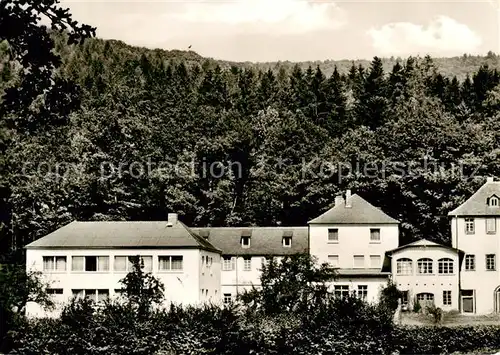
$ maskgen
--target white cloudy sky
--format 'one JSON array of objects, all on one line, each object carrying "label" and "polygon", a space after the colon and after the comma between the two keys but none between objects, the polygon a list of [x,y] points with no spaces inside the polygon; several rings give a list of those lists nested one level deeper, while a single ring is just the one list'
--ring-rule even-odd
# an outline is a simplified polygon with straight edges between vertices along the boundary
[{"label": "white cloudy sky", "polygon": [[242,61],[310,60],[371,58],[375,56],[401,56],[416,55],[451,56],[465,53],[484,54],[488,51],[500,52],[500,0],[419,0],[337,0],[193,0],[176,1],[168,0],[61,0],[62,6],[69,7],[75,19],[96,27],[98,37],[120,39],[130,44],[167,49],[186,49],[191,44],[193,50],[202,55],[219,59]]}]

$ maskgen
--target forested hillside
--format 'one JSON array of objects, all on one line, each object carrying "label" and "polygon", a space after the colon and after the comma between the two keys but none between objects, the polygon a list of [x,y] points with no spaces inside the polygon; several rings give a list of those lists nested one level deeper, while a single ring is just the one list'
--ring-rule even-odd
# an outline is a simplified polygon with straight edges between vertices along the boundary
[{"label": "forested hillside", "polygon": [[[500,80],[497,56],[443,59],[407,58],[399,62],[374,58],[371,63],[340,62],[337,70],[332,62],[310,65],[229,63],[206,60],[195,53],[140,49],[119,42],[89,39],[83,45],[57,46],[64,62],[57,73],[61,79],[79,84],[78,105],[75,110],[63,110],[42,125],[39,116],[43,100],[26,112],[12,112],[4,118],[9,145],[5,150],[5,182],[9,187],[2,234],[19,247],[73,220],[164,220],[168,212],[178,212],[182,221],[191,226],[278,225],[302,225],[332,206],[336,194],[350,188],[401,222],[402,244],[421,237],[449,243],[448,212],[462,202],[484,182],[483,176],[500,175]],[[8,59],[9,45],[3,42],[0,89],[17,85],[18,68]]]}]

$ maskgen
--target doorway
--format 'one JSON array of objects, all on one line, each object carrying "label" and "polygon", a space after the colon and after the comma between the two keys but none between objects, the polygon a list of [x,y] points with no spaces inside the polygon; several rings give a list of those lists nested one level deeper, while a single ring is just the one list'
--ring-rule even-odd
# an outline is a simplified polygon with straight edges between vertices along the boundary
[{"label": "doorway", "polygon": [[475,313],[474,290],[461,290],[461,294],[462,312],[465,313]]}]

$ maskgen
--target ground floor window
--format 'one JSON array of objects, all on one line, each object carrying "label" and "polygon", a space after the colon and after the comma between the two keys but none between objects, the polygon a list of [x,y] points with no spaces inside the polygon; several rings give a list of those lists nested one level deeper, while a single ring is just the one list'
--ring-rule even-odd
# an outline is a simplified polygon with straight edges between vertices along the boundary
[{"label": "ground floor window", "polygon": [[451,292],[450,290],[446,290],[444,291],[443,292],[443,306],[451,306],[452,304]]},{"label": "ground floor window", "polygon": [[72,291],[73,297],[78,298],[87,298],[95,302],[100,302],[105,300],[109,298],[109,290],[107,289],[73,289]]},{"label": "ground floor window", "polygon": [[227,304],[231,302],[232,298],[230,293],[224,293],[223,296],[223,300],[224,304]]},{"label": "ground floor window", "polygon": [[368,286],[366,285],[358,285],[358,290],[357,294],[359,298],[366,301],[368,293]]},{"label": "ground floor window", "polygon": [[433,301],[434,299],[434,294],[430,293],[420,293],[418,294],[417,295],[417,299],[419,302],[422,301]]},{"label": "ground floor window", "polygon": [[349,295],[349,286],[347,285],[335,285],[334,288],[334,295],[337,297],[343,298],[347,298]]}]

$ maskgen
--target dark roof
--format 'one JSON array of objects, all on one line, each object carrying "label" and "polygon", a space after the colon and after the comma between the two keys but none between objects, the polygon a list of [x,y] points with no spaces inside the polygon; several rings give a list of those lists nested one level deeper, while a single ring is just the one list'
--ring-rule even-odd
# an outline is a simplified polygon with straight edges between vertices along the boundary
[{"label": "dark roof", "polygon": [[220,252],[210,242],[193,232],[180,221],[175,222],[171,227],[167,227],[167,221],[135,221],[131,222],[115,221],[82,222],[74,221],[39,239],[27,245],[26,248],[85,248],[89,249],[118,248],[194,248]]},{"label": "dark roof", "polygon": [[389,216],[378,208],[372,205],[357,194],[353,194],[347,202],[350,202],[351,207],[346,207],[345,203],[338,204],[318,217],[308,222],[310,224],[398,224],[399,221]]},{"label": "dark roof", "polygon": [[[233,227],[217,227],[209,228],[192,228],[193,232],[200,233],[209,232],[208,240],[216,247],[221,250],[224,255],[287,255],[304,252],[308,252],[308,227]],[[241,245],[241,237],[244,231],[251,232],[250,247],[244,249]],[[290,236],[292,233],[292,241],[290,247],[283,247],[283,236]]]},{"label": "dark roof", "polygon": [[500,181],[487,181],[484,185],[479,188],[471,197],[458,207],[454,210],[448,213],[449,216],[500,216],[500,207],[488,207],[487,202],[488,198],[494,195],[500,196]]},{"label": "dark roof", "polygon": [[339,277],[355,276],[378,277],[385,277],[391,274],[389,273],[391,272],[387,272],[380,270],[382,269],[353,269],[346,268],[342,269],[337,269],[337,272]]},{"label": "dark roof", "polygon": [[429,248],[442,248],[450,250],[454,252],[463,253],[463,251],[457,249],[452,247],[436,243],[425,239],[421,239],[421,240],[416,241],[399,247],[388,251],[385,254],[390,255],[398,251],[409,248],[420,248],[424,249]]}]

